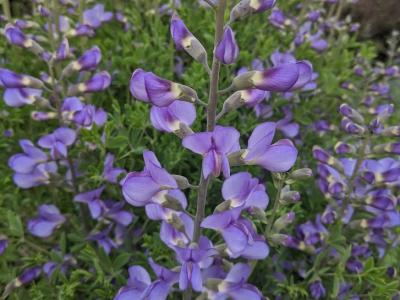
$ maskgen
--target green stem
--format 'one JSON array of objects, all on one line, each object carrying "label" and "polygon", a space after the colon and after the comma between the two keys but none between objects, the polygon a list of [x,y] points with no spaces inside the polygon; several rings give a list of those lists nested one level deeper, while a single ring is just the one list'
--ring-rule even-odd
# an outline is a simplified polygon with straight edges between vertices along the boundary
[{"label": "green stem", "polygon": [[[221,65],[215,55],[215,50],[214,52],[210,77],[209,100],[207,106],[207,131],[213,131],[216,124],[216,113],[218,96],[219,76]],[[208,187],[211,179],[211,176],[204,178],[202,168],[198,191],[196,213],[194,224],[193,242],[198,243],[201,233],[201,229],[200,224],[204,218]],[[217,7],[215,9],[215,26],[214,47],[214,51],[223,34],[224,24],[224,17],[227,4],[227,0],[220,0]],[[188,300],[192,298],[192,291],[189,287],[183,294],[183,300]]]},{"label": "green stem", "polygon": [[3,0],[2,3],[3,9],[3,13],[7,20],[10,20],[11,18],[11,12],[9,0]]},{"label": "green stem", "polygon": [[272,229],[275,218],[280,205],[281,192],[283,187],[284,180],[280,179],[279,180],[277,184],[277,193],[274,202],[273,207],[271,211],[271,215],[268,221],[264,234],[267,238],[268,237]]}]

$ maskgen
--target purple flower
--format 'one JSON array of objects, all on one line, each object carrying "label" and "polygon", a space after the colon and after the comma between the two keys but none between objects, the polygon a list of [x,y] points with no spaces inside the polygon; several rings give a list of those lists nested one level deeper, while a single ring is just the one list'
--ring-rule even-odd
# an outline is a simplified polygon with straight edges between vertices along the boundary
[{"label": "purple flower", "polygon": [[109,152],[106,156],[104,163],[104,167],[102,177],[107,181],[111,183],[118,183],[117,179],[122,173],[126,173],[125,169],[120,168],[116,168],[113,166],[115,157],[111,154]]},{"label": "purple flower", "polygon": [[286,139],[280,140],[273,144],[271,144],[275,133],[276,124],[272,122],[267,122],[257,126],[253,131],[248,142],[248,147],[242,155],[242,158],[246,164],[253,165],[259,165],[272,172],[286,172],[293,166],[297,158],[297,150],[291,141]]},{"label": "purple flower", "polygon": [[218,60],[224,64],[231,64],[235,62],[239,54],[239,49],[235,39],[234,33],[228,25],[225,29],[224,33],[215,50],[215,55],[218,59]]},{"label": "purple flower", "polygon": [[63,76],[68,76],[72,74],[74,72],[95,70],[100,62],[101,58],[101,53],[100,49],[96,46],[94,46],[83,53],[81,57],[76,61],[71,62],[63,71]]},{"label": "purple flower", "polygon": [[27,48],[32,41],[32,40],[27,38],[25,34],[17,27],[10,24],[7,24],[5,28],[4,33],[9,43],[20,47]]},{"label": "purple flower", "polygon": [[101,26],[103,22],[107,22],[111,20],[113,16],[112,12],[105,11],[104,6],[103,4],[97,4],[90,9],[85,10],[83,13],[83,24],[87,25],[93,28],[97,28]]},{"label": "purple flower", "polygon": [[63,105],[61,107],[62,116],[64,120],[73,121],[79,126],[89,129],[95,124],[98,126],[103,126],[107,119],[107,115],[105,111],[101,108],[97,108],[93,105],[89,104],[85,105],[76,97],[69,97],[64,99]]},{"label": "purple flower", "polygon": [[322,298],[325,297],[326,293],[326,291],[320,280],[318,280],[313,282],[312,282],[309,287],[310,292],[312,297],[317,300]]},{"label": "purple flower", "polygon": [[8,246],[8,241],[7,237],[3,236],[0,236],[0,255],[2,255],[4,253]]},{"label": "purple flower", "polygon": [[[163,206],[164,203],[158,204],[160,203],[150,203],[145,206],[147,216],[153,220],[163,220],[171,224],[176,227],[182,227],[182,222],[181,218],[183,213],[177,213],[174,209]],[[177,207],[178,205],[177,210],[181,210],[186,209],[187,205],[187,201],[186,197],[183,192],[177,189],[173,189],[165,192],[158,197],[165,202],[165,204],[173,202]]]},{"label": "purple flower", "polygon": [[9,159],[8,163],[9,167],[15,171],[15,172],[20,173],[27,174],[32,172],[38,164],[42,163],[47,162],[48,158],[47,154],[40,149],[34,146],[32,142],[28,140],[20,140],[20,145],[24,153],[14,155]]},{"label": "purple flower", "polygon": [[196,153],[203,155],[203,173],[204,179],[211,175],[218,177],[222,171],[225,177],[230,177],[230,168],[227,156],[232,153],[240,149],[239,140],[240,134],[234,127],[228,127],[216,126],[213,132],[207,132],[195,133],[187,136],[183,139],[182,143],[184,147]]},{"label": "purple flower", "polygon": [[248,208],[249,207],[256,207],[265,210],[269,202],[269,198],[265,190],[264,185],[260,184],[258,179],[252,178],[250,173],[246,172],[241,172],[231,176],[224,181],[222,188],[222,194],[224,199],[229,202],[231,208],[238,207]]},{"label": "purple flower", "polygon": [[175,12],[171,17],[170,26],[171,35],[177,49],[184,50],[191,56],[196,60],[205,65],[207,65],[207,53],[203,46],[200,42],[187,28],[183,21],[179,17]]},{"label": "purple flower", "polygon": [[251,273],[251,268],[249,265],[242,263],[237,263],[231,268],[229,272],[223,280],[217,285],[217,291],[209,290],[207,291],[208,299],[225,299],[228,297],[234,300],[248,299],[249,300],[260,300],[264,298],[259,290],[254,286],[250,284],[246,283]]},{"label": "purple flower", "polygon": [[175,249],[177,256],[178,261],[182,264],[179,279],[179,288],[182,290],[186,290],[190,285],[195,291],[199,292],[203,290],[203,281],[201,273],[201,269],[209,267],[213,262],[213,255],[217,254],[217,252],[213,247],[212,243],[205,236],[201,236],[198,244],[192,244],[188,247],[176,247]]},{"label": "purple flower", "polygon": [[14,155],[10,158],[8,162],[9,166],[15,173],[13,178],[16,185],[22,188],[28,188],[36,186],[43,184],[48,184],[50,179],[50,174],[57,172],[57,165],[53,162],[48,162],[48,156],[43,151],[38,148],[34,146],[32,142],[28,140],[21,140],[20,145],[24,152],[24,153]]},{"label": "purple flower", "polygon": [[169,248],[173,249],[178,246],[189,245],[193,237],[194,225],[193,219],[186,214],[182,213],[178,216],[182,226],[178,231],[173,225],[168,223],[164,221],[161,223],[160,234],[161,239]]},{"label": "purple flower", "polygon": [[73,37],[78,36],[86,36],[91,37],[95,34],[93,29],[91,26],[84,24],[78,24],[75,29],[70,30],[68,34],[68,35]]},{"label": "purple flower", "polygon": [[93,77],[86,81],[75,85],[70,86],[68,90],[68,95],[71,96],[84,93],[90,93],[102,91],[108,88],[111,83],[111,77],[109,73],[105,71],[101,71],[103,72],[96,73]]},{"label": "purple flower", "polygon": [[38,217],[33,219],[29,220],[28,225],[28,231],[33,235],[42,238],[46,238],[52,235],[54,230],[62,225],[66,220],[64,216],[62,215],[57,207],[53,205],[41,205],[38,209]]},{"label": "purple flower", "polygon": [[69,43],[67,38],[64,38],[60,43],[56,51],[55,56],[56,61],[61,61],[66,59],[71,55]]},{"label": "purple flower", "polygon": [[102,215],[104,207],[102,201],[100,197],[104,189],[104,186],[103,186],[99,188],[88,192],[82,193],[79,194],[74,197],[74,201],[87,204],[89,208],[89,210],[93,219],[97,219]]},{"label": "purple flower", "polygon": [[29,75],[19,74],[16,73],[7,69],[1,68],[0,69],[0,86],[2,86],[8,89],[19,88],[42,88],[44,83],[40,80],[30,76]]},{"label": "purple flower", "polygon": [[257,234],[252,223],[248,220],[241,217],[240,216],[242,208],[238,207],[233,209],[221,212],[218,212],[205,218],[201,224],[202,227],[216,230],[220,232],[227,246],[228,255],[234,258],[241,256],[250,259],[263,259],[268,256],[269,248],[264,239],[263,236]]},{"label": "purple flower", "polygon": [[165,201],[165,197],[168,191],[169,190],[179,188],[173,176],[171,175],[163,168],[153,152],[149,151],[145,151],[143,155],[145,163],[145,169],[141,172],[134,172],[128,173],[126,177],[121,182],[123,195],[127,202],[134,206],[144,206],[150,203],[161,203]]},{"label": "purple flower", "polygon": [[179,274],[163,267],[157,264],[151,259],[149,259],[149,263],[157,277],[157,279],[152,283],[148,273],[142,266],[133,266],[129,268],[129,277],[127,285],[121,288],[113,300],[136,299],[162,300],[166,299],[169,293],[171,286],[178,281]]},{"label": "purple flower", "polygon": [[151,108],[150,117],[153,126],[157,129],[161,131],[171,132],[175,132],[180,130],[182,125],[185,126],[190,126],[194,121],[196,117],[196,111],[194,105],[190,103],[182,101],[174,101],[168,106],[162,107],[154,106]]},{"label": "purple flower", "polygon": [[83,107],[82,110],[75,112],[73,119],[76,124],[85,128],[90,129],[92,128],[93,124],[96,124],[98,126],[103,126],[107,120],[107,113],[101,108],[97,108],[93,105],[89,104]]},{"label": "purple flower", "polygon": [[130,225],[133,219],[133,214],[123,209],[124,205],[126,204],[122,201],[116,201],[106,200],[103,204],[100,200],[100,204],[103,206],[102,209],[104,211],[102,217],[113,221],[119,225],[126,227],[126,226]]},{"label": "purple flower", "polygon": [[25,269],[23,273],[15,279],[14,285],[15,287],[19,287],[23,285],[27,284],[31,282],[39,277],[42,271],[42,268],[38,266],[37,267],[33,267]]},{"label": "purple flower", "polygon": [[240,90],[252,88],[256,88],[262,90],[274,92],[283,92],[292,91],[304,87],[311,79],[313,70],[311,64],[305,60],[293,63],[283,63],[269,69],[262,71],[252,71],[244,73],[234,78],[232,86],[233,90]]},{"label": "purple flower", "polygon": [[50,149],[50,153],[53,159],[62,158],[67,157],[67,146],[71,146],[75,142],[76,138],[76,131],[66,127],[62,127],[57,129],[52,133],[48,135],[41,137],[38,142],[38,145],[44,148]]},{"label": "purple flower", "polygon": [[239,3],[234,6],[230,14],[230,22],[232,22],[238,19],[242,18],[250,14],[261,13],[267,10],[272,8],[275,4],[277,0],[251,0],[253,1],[245,0],[241,0]]},{"label": "purple flower", "polygon": [[161,78],[150,72],[146,72],[141,69],[136,69],[133,73],[130,82],[130,91],[132,95],[139,100],[145,102],[149,102],[160,107],[168,106],[176,100],[180,100],[194,103],[198,98],[198,97],[195,91],[189,87]]},{"label": "purple flower", "polygon": [[108,226],[108,227],[104,229],[104,230],[97,233],[93,234],[88,237],[88,240],[95,241],[96,241],[100,248],[101,246],[102,248],[106,254],[109,254],[113,248],[117,248],[118,247],[117,245],[109,236],[110,231],[112,226]]},{"label": "purple flower", "polygon": [[33,187],[41,185],[45,185],[50,183],[51,175],[57,173],[57,164],[54,162],[49,162],[47,163],[42,163],[35,166],[33,170],[29,173],[20,173],[16,172],[13,177],[14,183],[19,187],[24,189]]},{"label": "purple flower", "polygon": [[269,18],[270,23],[274,26],[281,29],[285,27],[284,26],[291,24],[291,20],[284,15],[283,11],[277,8],[274,8],[271,13],[270,17]]}]

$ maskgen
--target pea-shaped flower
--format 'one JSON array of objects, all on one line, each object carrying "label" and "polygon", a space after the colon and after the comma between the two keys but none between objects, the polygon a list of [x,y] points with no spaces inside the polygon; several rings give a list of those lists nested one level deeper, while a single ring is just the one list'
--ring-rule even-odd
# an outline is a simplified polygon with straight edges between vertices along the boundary
[{"label": "pea-shaped flower", "polygon": [[133,73],[130,82],[130,92],[135,98],[143,102],[149,102],[156,106],[161,107],[168,106],[177,100],[185,101],[193,103],[197,101],[198,99],[197,93],[191,88],[159,77],[151,72],[147,72],[141,69],[136,69]]},{"label": "pea-shaped flower", "polygon": [[248,141],[248,147],[242,155],[242,158],[246,164],[253,165],[259,165],[272,172],[286,172],[293,166],[297,158],[298,151],[291,141],[287,139],[280,140],[273,144],[271,144],[276,131],[276,124],[272,122],[267,122],[262,124],[261,124],[254,129]]},{"label": "pea-shaped flower", "polygon": [[62,215],[57,207],[53,205],[41,205],[38,209],[38,217],[33,219],[29,220],[28,225],[28,229],[31,234],[38,237],[44,238],[48,237],[52,234],[55,229],[65,222],[66,218]]},{"label": "pea-shaped flower", "polygon": [[253,224],[248,220],[240,216],[242,208],[239,207],[225,211],[214,213],[203,220],[200,227],[216,230],[220,232],[226,243],[229,256],[236,258],[240,256],[250,259],[264,259],[269,253],[269,248],[262,236],[257,234]]},{"label": "pea-shaped flower", "polygon": [[169,105],[170,106],[162,107],[153,106],[150,113],[150,117],[152,125],[157,129],[161,131],[171,132],[175,132],[179,131],[182,125],[190,126],[194,121],[196,117],[196,112],[195,108],[193,104],[181,101],[175,101]]},{"label": "pea-shaped flower", "polygon": [[222,37],[217,46],[215,51],[215,55],[219,61],[223,63],[224,64],[231,64],[235,62],[237,58],[239,53],[239,49],[235,39],[234,33],[231,28],[227,26],[224,32]]},{"label": "pea-shaped flower", "polygon": [[166,193],[170,190],[177,189],[178,187],[177,183],[172,175],[171,175],[163,168],[153,152],[149,151],[145,151],[143,155],[145,163],[145,169],[141,172],[131,172],[121,181],[123,195],[126,201],[133,206],[144,206],[150,203],[162,203],[165,199]]},{"label": "pea-shaped flower", "polygon": [[229,201],[229,206],[232,208],[237,207],[241,207],[245,208],[250,207],[256,207],[265,210],[269,202],[269,198],[265,190],[264,185],[260,184],[258,178],[252,178],[250,173],[246,172],[241,172],[231,176],[224,181],[222,188],[222,194],[225,201]]},{"label": "pea-shaped flower", "polygon": [[62,127],[55,130],[54,132],[39,139],[38,145],[44,148],[50,149],[50,152],[53,159],[62,158],[67,158],[67,147],[72,145],[76,139],[76,131],[66,127]]},{"label": "pea-shaped flower", "polygon": [[222,171],[225,177],[230,177],[230,168],[227,156],[231,153],[240,150],[239,140],[240,134],[234,127],[228,127],[216,126],[213,132],[205,132],[195,133],[187,136],[183,139],[182,143],[184,147],[196,153],[203,155],[203,161],[202,165],[204,178],[208,178],[212,174],[217,177]]}]

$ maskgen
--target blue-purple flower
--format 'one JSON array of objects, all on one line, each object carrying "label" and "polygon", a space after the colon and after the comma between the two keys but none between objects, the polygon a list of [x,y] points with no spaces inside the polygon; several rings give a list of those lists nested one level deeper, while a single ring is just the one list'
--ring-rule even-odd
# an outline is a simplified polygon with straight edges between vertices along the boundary
[{"label": "blue-purple flower", "polygon": [[161,131],[170,132],[175,132],[179,131],[183,127],[189,127],[194,121],[196,117],[196,111],[194,105],[190,103],[182,101],[173,101],[170,105],[163,107],[154,106],[151,108],[150,117],[153,126],[157,129]]},{"label": "blue-purple flower", "polygon": [[201,227],[216,230],[220,232],[227,246],[227,252],[231,257],[236,258],[240,256],[250,259],[263,259],[269,255],[269,248],[263,236],[257,234],[253,224],[248,220],[240,216],[243,207],[238,207],[222,212],[217,212],[205,218],[201,223]]},{"label": "blue-purple flower", "polygon": [[217,45],[215,51],[215,55],[219,61],[223,63],[224,64],[231,64],[235,62],[239,54],[239,49],[235,39],[234,33],[228,25],[225,29],[225,30],[221,39]]},{"label": "blue-purple flower", "polygon": [[180,100],[195,103],[198,97],[195,91],[189,87],[173,82],[167,80],[159,77],[153,73],[144,71],[141,69],[136,69],[133,73],[130,82],[130,93],[137,99],[144,102],[149,102],[156,106],[161,107],[168,106],[177,100]]},{"label": "blue-purple flower", "polygon": [[38,209],[38,218],[30,219],[28,223],[28,230],[32,235],[43,238],[46,238],[52,235],[55,229],[61,226],[66,220],[64,216],[60,212],[58,208],[54,205],[41,205]]},{"label": "blue-purple flower", "polygon": [[267,122],[257,126],[253,131],[249,139],[247,148],[242,155],[242,158],[245,163],[251,165],[259,165],[272,172],[286,172],[293,166],[297,158],[298,151],[290,140],[284,139],[280,140],[273,144],[271,144],[275,134],[276,124],[272,122]]},{"label": "blue-purple flower", "polygon": [[269,202],[269,198],[265,190],[264,185],[260,184],[258,179],[252,177],[250,173],[246,172],[241,172],[233,175],[224,181],[222,188],[222,194],[225,201],[229,201],[229,207],[233,208],[236,207],[250,208],[253,207],[259,208],[265,210]]},{"label": "blue-purple flower", "polygon": [[37,144],[43,148],[50,149],[51,158],[55,159],[62,158],[66,158],[68,153],[67,147],[73,145],[76,139],[76,131],[66,127],[62,127],[57,129],[52,133],[42,137],[39,140]]},{"label": "blue-purple flower", "polygon": [[160,204],[166,201],[166,196],[169,190],[177,189],[178,187],[177,183],[173,176],[171,175],[163,168],[153,152],[149,151],[145,151],[143,155],[145,163],[145,169],[141,172],[134,172],[128,173],[126,177],[121,182],[123,195],[127,202],[134,206],[144,206],[150,203],[156,203]]},{"label": "blue-purple flower", "polygon": [[230,168],[227,156],[232,153],[240,149],[239,140],[240,134],[234,127],[228,127],[216,126],[213,132],[204,132],[191,134],[185,137],[182,142],[183,146],[188,149],[203,156],[203,174],[204,178],[208,178],[211,175],[218,177],[222,171],[225,177],[230,177]]}]

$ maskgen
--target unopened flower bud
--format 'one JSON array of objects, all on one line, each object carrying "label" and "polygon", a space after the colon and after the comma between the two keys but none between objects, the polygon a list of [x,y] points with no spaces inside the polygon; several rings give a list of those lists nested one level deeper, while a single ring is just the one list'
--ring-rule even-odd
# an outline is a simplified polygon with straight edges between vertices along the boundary
[{"label": "unopened flower bud", "polygon": [[357,123],[364,123],[364,119],[360,113],[351,107],[347,104],[346,105],[345,103],[340,106],[339,110],[342,115]]},{"label": "unopened flower bud", "polygon": [[304,168],[296,170],[291,173],[289,178],[291,179],[298,180],[305,180],[311,177],[313,174],[312,170],[308,168]]},{"label": "unopened flower bud", "polygon": [[231,28],[227,26],[220,41],[219,42],[215,50],[215,55],[218,60],[222,63],[225,64],[231,64],[235,62],[237,58],[239,53],[239,49],[235,39],[234,33]]},{"label": "unopened flower bud", "polygon": [[276,232],[280,232],[281,230],[285,228],[293,222],[295,218],[295,214],[294,212],[290,212],[286,214],[277,219],[273,225],[273,227]]},{"label": "unopened flower bud", "polygon": [[191,185],[186,177],[179,175],[173,175],[174,178],[178,185],[178,188],[182,190],[185,189],[192,187],[192,185]]},{"label": "unopened flower bud", "polygon": [[345,131],[352,134],[363,134],[366,132],[366,128],[365,127],[360,125],[353,122],[349,119],[345,117],[345,118],[342,119],[341,124],[341,128]]},{"label": "unopened flower bud", "polygon": [[337,142],[334,147],[336,153],[339,154],[344,154],[355,153],[356,151],[356,147],[350,144],[342,142]]},{"label": "unopened flower bud", "polygon": [[5,28],[5,35],[8,41],[12,44],[18,46],[22,48],[27,49],[37,55],[38,55],[44,59],[46,58],[45,52],[46,54],[46,52],[37,42],[32,39],[27,37],[20,29],[10,24],[7,24]]},{"label": "unopened flower bud", "polygon": [[208,67],[207,57],[207,53],[205,49],[198,39],[189,31],[184,23],[177,14],[173,14],[170,24],[170,29],[172,37],[177,49],[184,50],[197,61]]},{"label": "unopened flower bud", "polygon": [[336,159],[336,158],[332,156],[327,152],[325,150],[318,146],[314,146],[313,149],[313,157],[319,161],[319,162],[324,163],[333,167],[338,170],[343,171],[343,167],[340,161]]},{"label": "unopened flower bud", "polygon": [[281,204],[286,205],[292,203],[298,202],[299,201],[301,197],[299,192],[297,191],[291,191],[289,186],[285,186],[282,190],[281,192],[281,196],[279,200]]},{"label": "unopened flower bud", "polygon": [[68,96],[72,96],[84,93],[90,93],[102,91],[109,87],[109,86],[111,82],[111,77],[109,73],[105,71],[103,71],[96,74],[90,79],[82,83],[70,86],[68,90]]},{"label": "unopened flower bud", "polygon": [[100,49],[96,46],[84,52],[82,56],[76,61],[74,61],[67,65],[67,67],[62,71],[63,76],[68,76],[72,74],[74,72],[82,71],[86,71],[95,69],[98,65],[101,59],[101,53]]},{"label": "unopened flower bud", "polygon": [[258,207],[252,207],[251,209],[251,213],[253,214],[255,218],[261,221],[266,223],[267,221],[266,214],[265,210],[262,209]]},{"label": "unopened flower bud", "polygon": [[241,0],[232,10],[230,14],[230,23],[236,20],[236,19],[240,19],[251,14],[260,13],[272,8],[275,4],[276,0]]},{"label": "unopened flower bud", "polygon": [[19,74],[16,73],[7,69],[1,68],[0,69],[0,86],[4,86],[6,88],[24,88],[28,87],[35,88],[42,88],[44,83],[40,80],[30,76],[29,75]]},{"label": "unopened flower bud", "polygon": [[400,135],[400,126],[391,126],[393,127],[389,127],[382,130],[381,133],[384,136],[395,137],[399,137]]},{"label": "unopened flower bud", "polygon": [[385,153],[396,154],[400,154],[400,143],[387,143],[385,144],[381,144],[374,147],[373,146],[372,152],[375,153],[380,154]]},{"label": "unopened flower bud", "polygon": [[56,51],[55,55],[55,59],[56,61],[60,61],[64,60],[70,56],[70,50],[69,43],[67,38],[64,38],[61,42]]},{"label": "unopened flower bud", "polygon": [[58,116],[59,115],[55,112],[49,112],[33,111],[31,114],[32,119],[36,121],[43,121],[52,119],[56,119]]}]

